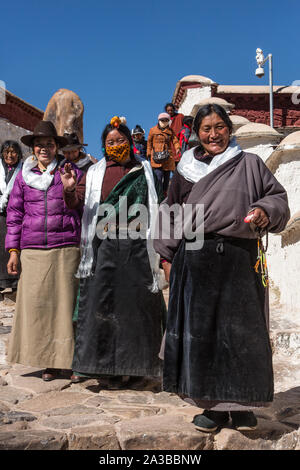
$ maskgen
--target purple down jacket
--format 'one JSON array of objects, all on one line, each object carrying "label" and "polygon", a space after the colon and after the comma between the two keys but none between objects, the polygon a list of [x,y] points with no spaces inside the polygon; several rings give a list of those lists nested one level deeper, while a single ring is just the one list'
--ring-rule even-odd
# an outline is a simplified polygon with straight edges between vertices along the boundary
[{"label": "purple down jacket", "polygon": [[[31,187],[26,184],[20,171],[15,181],[10,197],[7,209],[7,232],[5,244],[6,251],[12,248],[22,249],[29,248],[51,248],[75,245],[79,245],[80,241],[82,208],[75,210],[68,209],[64,201],[63,194],[63,186],[61,180],[59,171],[56,171],[51,184],[46,191],[39,190]],[[78,182],[84,174],[74,166],[77,176]],[[39,173],[39,169],[35,168],[32,171]]]}]

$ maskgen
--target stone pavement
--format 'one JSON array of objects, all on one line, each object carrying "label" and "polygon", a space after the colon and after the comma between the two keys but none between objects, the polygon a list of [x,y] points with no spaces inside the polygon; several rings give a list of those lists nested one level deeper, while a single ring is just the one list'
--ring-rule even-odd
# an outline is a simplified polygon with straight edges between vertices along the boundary
[{"label": "stone pavement", "polygon": [[259,425],[255,431],[241,433],[231,428],[230,424],[221,430],[211,434],[207,434],[196,430],[191,422],[194,415],[200,413],[199,409],[183,401],[175,395],[161,391],[161,382],[153,378],[143,378],[115,384],[105,380],[90,379],[80,384],[71,384],[69,378],[70,372],[66,371],[60,378],[50,382],[42,382],[40,369],[18,365],[9,366],[6,361],[6,351],[14,310],[14,303],[7,297],[0,302],[0,450],[42,449],[57,450],[61,449],[128,450],[236,450],[240,449],[251,450],[260,449],[265,450],[300,449],[300,434],[299,430],[300,416],[300,355],[299,332],[294,329],[288,328],[283,331],[278,322],[273,334],[276,395],[272,407],[259,409],[256,413]]}]

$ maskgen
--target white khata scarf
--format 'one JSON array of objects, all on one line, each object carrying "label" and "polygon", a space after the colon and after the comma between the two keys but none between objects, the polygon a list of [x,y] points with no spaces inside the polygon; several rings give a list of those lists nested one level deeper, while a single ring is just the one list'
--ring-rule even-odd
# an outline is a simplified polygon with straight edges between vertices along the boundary
[{"label": "white khata scarf", "polygon": [[194,158],[194,154],[195,148],[190,149],[183,154],[179,163],[177,167],[178,172],[187,180],[191,182],[196,183],[201,179],[211,172],[224,163],[240,154],[242,150],[240,146],[236,142],[234,137],[230,140],[230,144],[224,152],[213,157],[212,161],[209,165]]},{"label": "white khata scarf", "polygon": [[38,161],[35,155],[30,155],[25,161],[23,165],[22,171],[22,175],[26,184],[31,187],[39,190],[43,191],[47,190],[51,183],[54,177],[54,172],[52,175],[51,173],[55,168],[57,166],[57,162],[56,158],[49,164],[46,170],[40,174],[35,173],[30,170],[37,166]]},{"label": "white khata scarf", "polygon": [[1,196],[0,194],[0,213],[4,211],[7,205],[9,196],[11,192],[16,178],[22,166],[22,162],[20,161],[16,167],[12,176],[9,182],[6,185],[5,176],[5,170],[3,164],[2,158],[0,158],[0,190],[2,194]]},{"label": "white khata scarf", "polygon": [[[100,203],[102,186],[106,168],[106,160],[104,158],[89,168],[86,177],[86,187],[84,213],[82,219],[81,246],[81,258],[80,263],[76,277],[85,278],[90,276],[93,262],[93,252],[92,243],[96,232],[96,228],[98,217],[98,210]],[[149,213],[147,235],[147,249],[149,261],[153,276],[153,283],[150,289],[153,292],[157,292],[166,284],[159,268],[160,257],[155,251],[153,247],[153,241],[150,234],[154,233],[155,222],[158,211],[158,200],[153,177],[152,169],[149,162],[141,159],[136,156],[135,157],[143,166],[148,187],[148,197]]]}]

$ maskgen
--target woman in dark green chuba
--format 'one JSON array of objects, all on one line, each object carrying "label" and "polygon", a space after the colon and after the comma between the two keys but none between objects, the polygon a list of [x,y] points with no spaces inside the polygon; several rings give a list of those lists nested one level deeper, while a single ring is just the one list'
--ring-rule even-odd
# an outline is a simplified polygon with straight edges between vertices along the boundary
[{"label": "woman in dark green chuba", "polygon": [[[159,257],[154,251],[150,235],[152,225],[155,221],[157,206],[163,198],[149,162],[137,160],[133,152],[133,144],[129,129],[121,123],[119,117],[114,117],[104,130],[102,136],[104,158],[90,168],[86,176],[85,208],[82,223],[81,260],[78,272],[80,279],[80,294],[72,381],[77,382],[86,377],[110,376],[110,378],[156,376],[161,375],[161,362],[158,357],[161,341],[165,308],[161,288]],[[136,203],[146,210],[146,220],[142,220],[136,208]]]}]

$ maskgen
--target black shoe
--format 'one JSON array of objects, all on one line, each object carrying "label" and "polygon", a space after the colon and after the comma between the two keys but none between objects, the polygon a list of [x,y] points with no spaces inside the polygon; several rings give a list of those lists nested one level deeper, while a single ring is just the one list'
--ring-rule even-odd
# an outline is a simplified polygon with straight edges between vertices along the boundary
[{"label": "black shoe", "polygon": [[192,422],[195,426],[198,429],[205,432],[214,432],[218,427],[226,424],[229,420],[229,413],[227,412],[204,410],[203,414],[196,415]]},{"label": "black shoe", "polygon": [[254,430],[257,426],[257,420],[253,412],[251,411],[233,411],[229,414],[231,414],[232,424],[235,429],[241,431],[245,431]]},{"label": "black shoe", "polygon": [[108,381],[108,389],[117,390],[121,389],[125,387],[127,382],[124,378],[123,380],[123,376],[109,376]]},{"label": "black shoe", "polygon": [[56,379],[59,374],[59,369],[57,369],[47,368],[47,369],[43,371],[42,376],[43,381],[51,381]]}]

